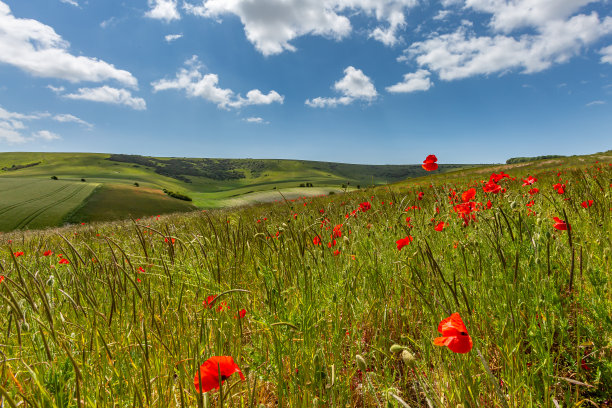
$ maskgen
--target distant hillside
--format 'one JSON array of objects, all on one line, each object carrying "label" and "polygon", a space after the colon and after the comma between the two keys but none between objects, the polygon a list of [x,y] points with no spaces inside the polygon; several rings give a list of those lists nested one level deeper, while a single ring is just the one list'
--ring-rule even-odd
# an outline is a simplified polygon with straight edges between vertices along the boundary
[{"label": "distant hillside", "polygon": [[[65,222],[85,222],[147,216],[179,211],[189,211],[199,208],[217,208],[297,197],[336,193],[353,189],[396,182],[427,174],[419,165],[366,165],[296,160],[266,159],[175,158],[116,154],[84,153],[0,153],[0,232],[18,228],[35,228],[60,225]],[[436,174],[479,166],[456,164],[441,164]]]}]

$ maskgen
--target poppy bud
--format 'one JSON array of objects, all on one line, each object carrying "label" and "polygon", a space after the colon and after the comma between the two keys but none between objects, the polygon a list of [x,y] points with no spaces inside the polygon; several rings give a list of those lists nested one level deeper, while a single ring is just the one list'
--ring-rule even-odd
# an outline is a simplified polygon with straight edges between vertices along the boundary
[{"label": "poppy bud", "polygon": [[408,366],[410,366],[414,365],[415,361],[415,357],[414,356],[411,352],[407,350],[403,350],[401,354],[401,358],[404,363]]},{"label": "poppy bud", "polygon": [[367,365],[367,364],[364,358],[360,355],[356,355],[356,361],[358,368],[362,371],[366,371]]},{"label": "poppy bud", "polygon": [[390,348],[390,352],[392,353],[396,353],[401,351],[405,349],[405,347],[398,344],[393,344]]}]

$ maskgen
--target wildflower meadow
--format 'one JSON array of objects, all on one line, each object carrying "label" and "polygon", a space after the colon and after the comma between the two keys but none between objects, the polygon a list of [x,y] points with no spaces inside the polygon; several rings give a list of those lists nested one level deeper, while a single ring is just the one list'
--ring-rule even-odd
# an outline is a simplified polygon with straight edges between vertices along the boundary
[{"label": "wildflower meadow", "polygon": [[422,164],[428,176],[387,186],[325,196],[290,199],[235,209],[211,210],[106,223],[80,223],[57,229],[0,234],[0,407],[404,407],[612,407],[612,158],[588,156],[581,163],[561,160],[474,169],[437,175],[438,157],[432,154]]}]

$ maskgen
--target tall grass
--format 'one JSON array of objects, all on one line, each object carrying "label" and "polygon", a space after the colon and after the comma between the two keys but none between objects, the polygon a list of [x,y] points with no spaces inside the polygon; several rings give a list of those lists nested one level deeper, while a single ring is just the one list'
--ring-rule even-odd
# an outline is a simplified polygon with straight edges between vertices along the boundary
[{"label": "tall grass", "polygon": [[[437,178],[407,185],[248,207],[238,210],[173,215],[116,223],[79,225],[52,231],[1,235],[0,274],[6,277],[0,285],[0,398],[4,406],[51,407],[262,407],[406,407],[508,407],[605,406],[612,394],[611,207],[611,166],[598,163],[579,168],[535,174],[540,192],[532,196],[519,178],[528,176],[527,166],[498,183],[507,191],[485,195],[480,180]],[[233,356],[248,380],[230,377],[219,391],[200,394],[193,385],[195,371],[205,359],[217,355]],[[459,311],[475,344],[471,353],[457,354],[432,344],[439,321]],[[460,195],[473,185],[477,190],[475,219],[466,224],[455,212],[451,189]],[[570,223],[571,231],[554,230],[554,215]],[[395,242],[409,234],[415,240],[398,252]],[[562,195],[551,187],[561,178],[567,187]],[[365,200],[373,204],[370,210],[353,212]],[[442,220],[447,224],[440,233],[433,228]],[[583,209],[581,202],[591,199],[594,205]],[[218,294],[210,306],[207,297]],[[312,242],[318,235],[321,245]]]}]

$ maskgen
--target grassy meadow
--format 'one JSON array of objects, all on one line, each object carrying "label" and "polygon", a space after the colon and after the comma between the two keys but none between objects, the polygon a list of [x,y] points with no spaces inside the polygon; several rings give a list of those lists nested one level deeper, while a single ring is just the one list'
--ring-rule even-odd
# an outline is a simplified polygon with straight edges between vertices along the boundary
[{"label": "grassy meadow", "polygon": [[[46,231],[18,231],[0,234],[0,407],[339,407],[608,407],[612,405],[612,153],[431,174],[387,186],[314,197],[300,197],[244,207],[148,217],[133,221],[91,222]],[[231,375],[217,391],[198,392],[193,379],[202,362],[213,356],[232,356],[246,377]],[[439,322],[456,312],[461,315],[474,347],[462,355],[434,344]]]},{"label": "grassy meadow", "polygon": [[[240,206],[282,199],[286,197],[312,196],[346,191],[357,187],[390,183],[425,174],[419,165],[365,165],[289,160],[221,159],[159,158],[141,156],[91,153],[22,153],[0,153],[0,207],[20,207],[4,218],[0,212],[0,231],[61,226],[67,223],[116,220],[177,212],[193,211],[196,207],[209,209]],[[193,201],[187,202],[164,195],[164,189],[186,195]],[[466,165],[443,165],[440,171],[450,171],[467,167]],[[73,183],[72,188],[58,189],[67,183]],[[73,189],[81,191],[66,198]]]}]

